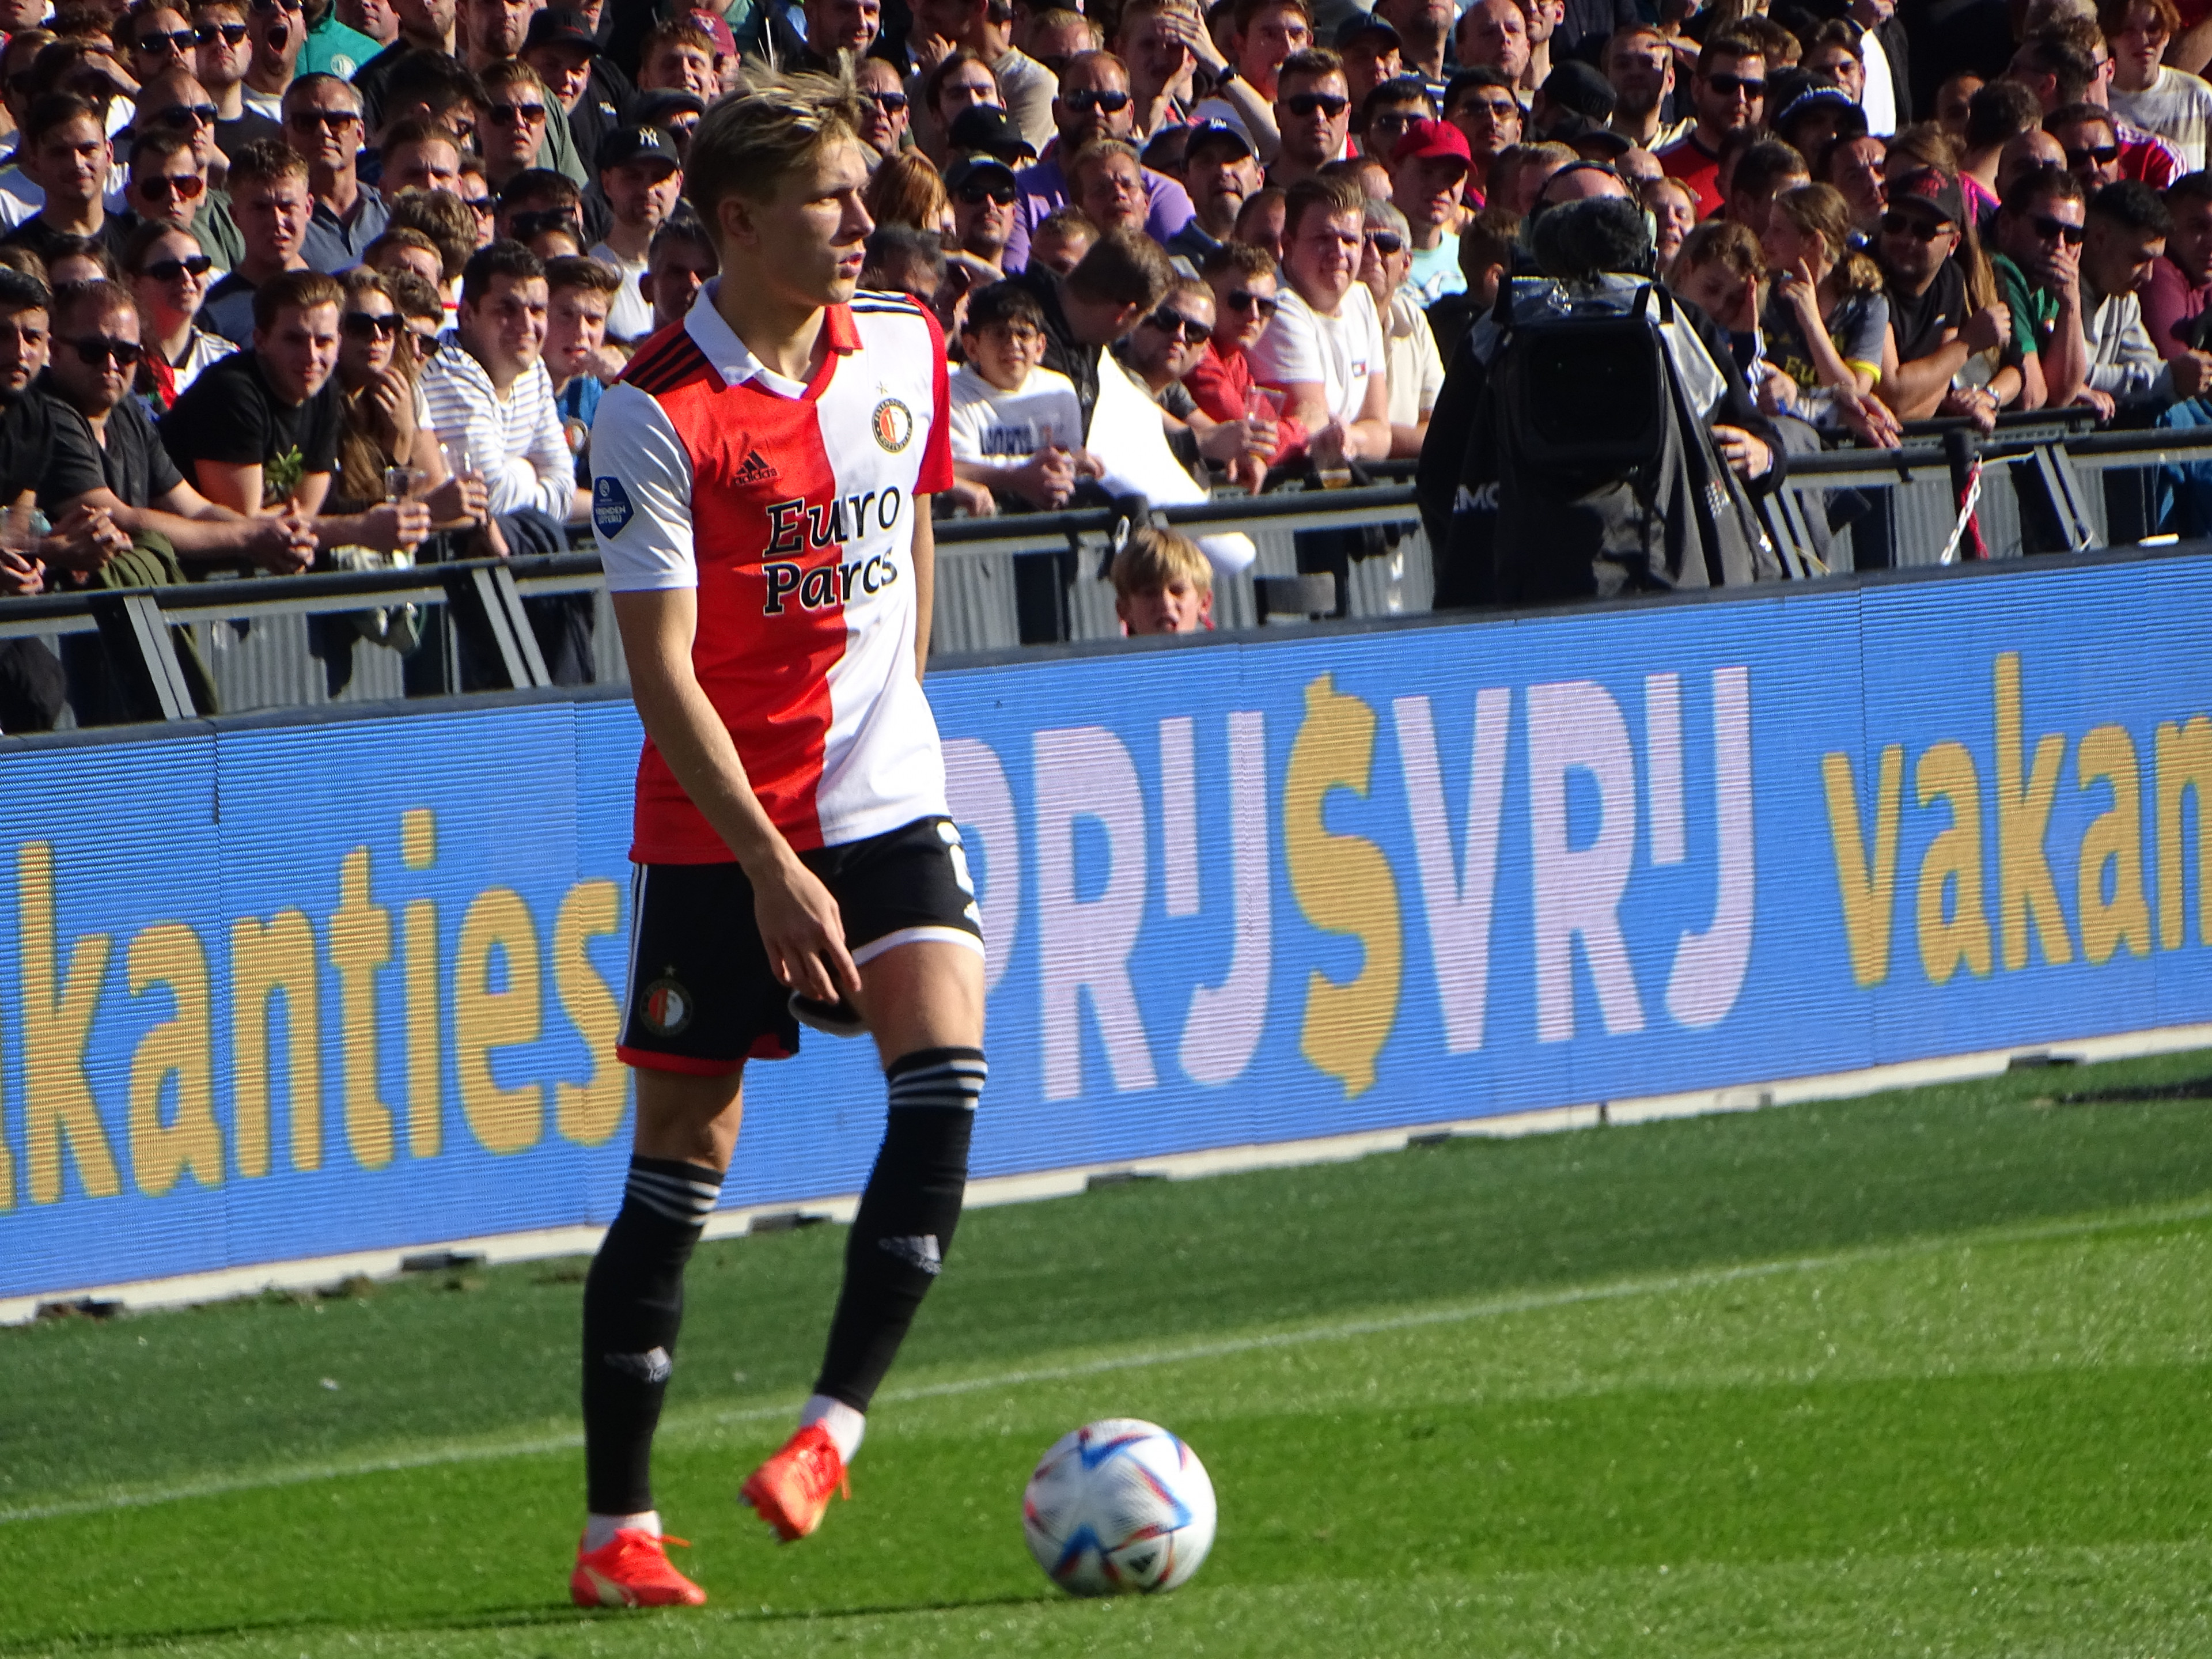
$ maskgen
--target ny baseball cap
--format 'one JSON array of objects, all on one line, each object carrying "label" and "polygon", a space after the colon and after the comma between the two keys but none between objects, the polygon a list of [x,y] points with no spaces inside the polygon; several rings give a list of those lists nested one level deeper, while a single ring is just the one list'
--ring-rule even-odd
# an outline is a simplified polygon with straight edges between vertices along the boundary
[{"label": "ny baseball cap", "polygon": [[680,169],[681,162],[673,138],[662,128],[649,125],[634,124],[617,128],[602,141],[598,152],[598,163],[602,169],[636,161],[665,161],[671,171]]},{"label": "ny baseball cap", "polygon": [[1187,129],[1184,152],[1186,161],[1195,156],[1202,147],[1225,142],[1232,145],[1243,155],[1255,155],[1254,147],[1247,136],[1239,127],[1224,121],[1209,119],[1191,124]]},{"label": "ny baseball cap", "polygon": [[1893,207],[1909,198],[1916,199],[1955,226],[1966,223],[1961,188],[1957,179],[1933,167],[1915,170],[1888,185],[1887,195]]},{"label": "ny baseball cap", "polygon": [[524,44],[524,50],[550,45],[574,46],[597,56],[599,50],[596,40],[580,13],[564,8],[546,8],[532,15]]},{"label": "ny baseball cap", "polygon": [[988,153],[960,156],[945,169],[943,181],[948,193],[956,196],[969,184],[980,179],[985,181],[1002,180],[1010,185],[1014,181],[1013,169],[1004,161]]},{"label": "ny baseball cap", "polygon": [[1455,126],[1437,119],[1423,118],[1409,122],[1390,154],[1392,165],[1415,159],[1454,158],[1464,167],[1471,167],[1471,152],[1464,134]]},{"label": "ny baseball cap", "polygon": [[949,148],[956,152],[985,152],[1011,164],[1016,156],[1033,160],[1036,153],[1007,111],[996,106],[977,105],[967,109],[954,119],[948,135]]}]

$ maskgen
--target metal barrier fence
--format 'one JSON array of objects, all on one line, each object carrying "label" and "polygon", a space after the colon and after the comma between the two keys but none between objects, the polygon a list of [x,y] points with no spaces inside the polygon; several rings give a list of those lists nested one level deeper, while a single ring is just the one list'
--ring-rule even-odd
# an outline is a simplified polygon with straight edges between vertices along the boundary
[{"label": "metal barrier fence", "polygon": [[[562,595],[592,595],[595,681],[620,684],[628,676],[595,553],[421,563],[410,568],[209,581],[176,587],[37,596],[0,604],[0,640],[97,635],[126,705],[143,720],[187,719],[194,713],[168,630],[188,628],[227,712],[543,685],[550,682],[526,610],[526,602]],[[1959,519],[1957,506],[1978,465],[1977,516],[1986,557],[2002,559],[2160,540],[2151,489],[2160,467],[2212,462],[2212,431],[2094,432],[2084,410],[2008,418],[1986,436],[1958,422],[1914,426],[1897,450],[1844,449],[1791,458],[1788,483],[1765,507],[1767,526],[1793,574],[1922,567],[1938,563]],[[1225,633],[1340,614],[1360,620],[1427,611],[1433,591],[1431,552],[1415,508],[1410,463],[1375,469],[1389,482],[1328,490],[1294,488],[1151,512],[1152,520],[1190,532],[1243,532],[1257,544],[1252,569],[1215,587],[1214,626]],[[1017,562],[1052,556],[1070,568],[1065,612],[1073,641],[1110,640],[1120,633],[1105,569],[1125,511],[1103,507],[939,522],[934,651],[949,659],[1017,647]],[[1300,570],[1297,538],[1316,531],[1370,531],[1362,556],[1340,559],[1337,574]],[[378,645],[356,618],[413,605],[421,642],[404,655]],[[1824,538],[1814,526],[1839,520]]]}]

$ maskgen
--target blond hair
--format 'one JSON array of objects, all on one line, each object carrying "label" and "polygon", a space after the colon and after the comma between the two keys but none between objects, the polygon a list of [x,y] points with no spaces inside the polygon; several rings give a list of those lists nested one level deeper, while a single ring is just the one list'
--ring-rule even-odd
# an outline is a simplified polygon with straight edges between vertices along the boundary
[{"label": "blond hair", "polygon": [[837,78],[813,73],[781,73],[749,64],[744,73],[748,92],[717,101],[700,121],[686,155],[684,193],[707,226],[717,225],[719,204],[731,194],[761,201],[773,195],[785,179],[833,144],[858,142],[866,114],[849,70]]},{"label": "blond hair", "polygon": [[1179,576],[1186,579],[1201,593],[1212,592],[1212,568],[1204,553],[1193,541],[1171,531],[1142,526],[1131,531],[1125,546],[1115,556],[1109,575],[1120,599],[1163,586]]}]

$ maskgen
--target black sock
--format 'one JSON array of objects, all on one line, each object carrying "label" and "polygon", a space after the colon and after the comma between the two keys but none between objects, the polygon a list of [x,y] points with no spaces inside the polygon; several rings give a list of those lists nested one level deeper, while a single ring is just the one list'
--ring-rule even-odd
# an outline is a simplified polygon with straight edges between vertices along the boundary
[{"label": "black sock", "polygon": [[587,1274],[584,1299],[583,1388],[588,1510],[598,1515],[635,1515],[651,1510],[650,1453],[681,1322],[684,1269],[720,1194],[721,1176],[711,1169],[678,1161],[633,1157],[623,1204]]},{"label": "black sock", "polygon": [[917,1051],[896,1060],[885,1072],[890,1108],[884,1139],[849,1234],[844,1279],[816,1391],[865,1412],[895,1357],[917,1310],[949,1251],[963,1202],[975,1110],[987,1075],[986,1058],[978,1048],[940,1048]]}]

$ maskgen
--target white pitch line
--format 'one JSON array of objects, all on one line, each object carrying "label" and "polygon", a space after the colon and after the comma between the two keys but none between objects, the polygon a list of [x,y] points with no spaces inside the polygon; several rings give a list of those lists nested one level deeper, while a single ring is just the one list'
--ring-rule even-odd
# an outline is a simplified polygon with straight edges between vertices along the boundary
[{"label": "white pitch line", "polygon": [[[2043,1223],[1794,1258],[1540,1292],[1158,1349],[890,1389],[878,1397],[886,1405],[948,1398],[1083,1378],[1589,1304],[1714,1288],[1735,1283],[1979,1247],[2032,1243],[2212,1217],[2212,1202],[2198,1202],[2109,1216]],[[316,1482],[580,1449],[580,1431],[528,1439],[439,1445],[382,1457],[292,1468],[0,1510],[0,1526],[135,1509]],[[725,1411],[684,1414],[667,1424],[668,1438],[679,1442],[700,1429],[789,1417],[797,1410],[795,1400]]]}]

